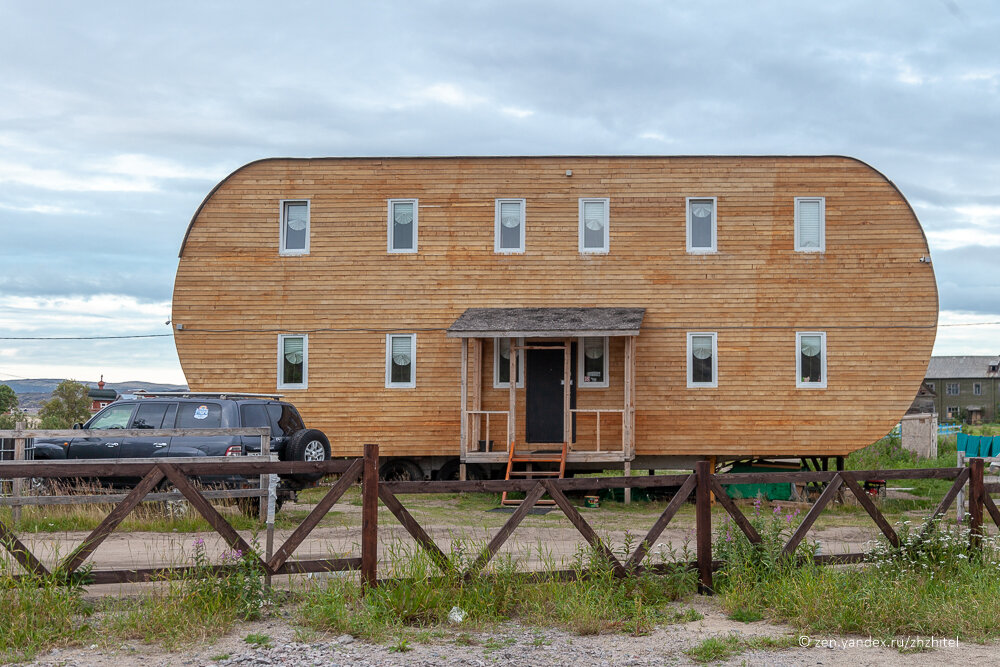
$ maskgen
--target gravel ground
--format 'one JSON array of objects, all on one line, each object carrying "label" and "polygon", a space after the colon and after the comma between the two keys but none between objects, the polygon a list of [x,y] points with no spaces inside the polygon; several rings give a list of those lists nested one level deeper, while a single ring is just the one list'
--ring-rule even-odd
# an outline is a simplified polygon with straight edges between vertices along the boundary
[{"label": "gravel ground", "polygon": [[[104,667],[149,667],[155,665],[260,667],[278,665],[368,666],[443,665],[478,667],[493,665],[524,667],[543,665],[586,667],[697,664],[683,652],[710,637],[726,637],[734,633],[743,638],[761,637],[792,638],[795,645],[800,637],[789,627],[762,622],[740,623],[727,619],[714,601],[698,597],[681,608],[693,607],[705,617],[696,621],[659,627],[648,636],[610,635],[581,636],[561,631],[510,624],[485,632],[463,632],[461,626],[449,628],[424,643],[411,640],[405,652],[393,652],[393,644],[378,645],[343,636],[304,635],[286,621],[278,618],[241,625],[213,643],[193,646],[170,652],[137,642],[111,649],[95,646],[53,650],[32,664],[47,667],[99,666]],[[717,665],[886,665],[911,667],[914,662],[961,666],[1000,663],[1000,644],[967,644],[913,654],[886,647],[866,647],[863,637],[825,637],[816,639],[861,643],[857,646],[828,648],[816,646],[745,652]],[[270,636],[271,647],[252,647],[244,639],[250,632]]]}]

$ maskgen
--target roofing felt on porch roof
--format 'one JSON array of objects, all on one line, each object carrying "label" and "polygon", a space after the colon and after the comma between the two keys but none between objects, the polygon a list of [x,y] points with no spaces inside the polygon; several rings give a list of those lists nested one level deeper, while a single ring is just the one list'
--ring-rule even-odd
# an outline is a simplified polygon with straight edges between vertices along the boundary
[{"label": "roofing felt on porch roof", "polygon": [[448,329],[446,336],[464,338],[497,337],[545,337],[558,338],[582,336],[638,336],[645,312],[645,308],[587,308],[557,307],[553,308],[468,308]]}]

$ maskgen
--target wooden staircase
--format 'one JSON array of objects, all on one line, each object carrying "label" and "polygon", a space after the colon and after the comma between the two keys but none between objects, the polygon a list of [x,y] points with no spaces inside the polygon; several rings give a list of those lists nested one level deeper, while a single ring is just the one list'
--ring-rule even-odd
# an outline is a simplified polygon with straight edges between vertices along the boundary
[{"label": "wooden staircase", "polygon": [[[565,442],[560,445],[552,443],[560,449],[545,449],[517,452],[516,443],[512,442],[509,448],[505,480],[517,477],[531,479],[542,477],[547,477],[561,479],[565,477],[566,459],[568,446]],[[501,506],[516,506],[522,503],[522,499],[513,499],[508,497],[508,491],[503,491],[501,502]],[[536,501],[536,505],[554,505],[555,501],[547,498]],[[534,469],[535,464],[550,464],[547,469],[538,470]],[[524,464],[524,469],[517,469],[516,464]],[[558,464],[557,470],[552,464]]]}]

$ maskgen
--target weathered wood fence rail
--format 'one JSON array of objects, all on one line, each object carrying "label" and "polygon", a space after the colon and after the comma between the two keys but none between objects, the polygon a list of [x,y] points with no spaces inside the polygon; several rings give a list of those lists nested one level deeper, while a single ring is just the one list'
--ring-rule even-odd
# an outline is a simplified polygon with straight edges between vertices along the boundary
[{"label": "weathered wood fence rail", "polygon": [[[990,494],[1000,490],[983,484],[983,460],[974,458],[966,468],[713,474],[707,461],[698,463],[691,474],[632,477],[450,481],[378,481],[378,445],[365,445],[363,459],[316,462],[269,461],[237,456],[222,461],[172,460],[106,463],[71,461],[0,462],[0,477],[138,477],[142,480],[125,496],[81,544],[49,571],[17,537],[11,527],[0,521],[0,541],[27,573],[73,575],[124,518],[164,480],[170,481],[231,548],[251,552],[250,546],[212,505],[190,478],[222,474],[251,475],[317,473],[341,476],[270,558],[258,560],[262,572],[267,576],[326,571],[360,570],[365,586],[378,584],[378,502],[382,503],[443,571],[454,574],[456,565],[397,498],[404,494],[479,492],[524,492],[526,497],[461,576],[472,577],[484,569],[544,494],[549,496],[588,543],[605,557],[618,576],[677,567],[697,569],[701,592],[711,593],[713,572],[723,565],[712,558],[712,496],[753,544],[763,540],[738,504],[726,493],[725,485],[822,482],[826,487],[784,546],[783,556],[792,557],[824,509],[845,488],[851,492],[889,542],[898,546],[899,536],[860,484],[867,479],[943,479],[955,481],[928,519],[937,519],[947,511],[964,485],[969,484],[970,548],[979,548],[984,531],[984,512],[1000,527],[1000,512]],[[632,553],[620,560],[566,496],[566,492],[666,486],[678,489]],[[291,560],[292,555],[346,491],[358,481],[362,487],[361,556],[329,559]],[[643,564],[649,550],[693,493],[695,498],[697,560],[689,563],[661,564],[647,568]],[[87,581],[95,584],[154,580],[190,572],[190,566],[88,571]],[[812,556],[817,565],[863,562],[865,553]],[[531,573],[532,578],[568,578],[576,575],[571,571]],[[221,575],[237,566],[217,566],[214,571]]]}]

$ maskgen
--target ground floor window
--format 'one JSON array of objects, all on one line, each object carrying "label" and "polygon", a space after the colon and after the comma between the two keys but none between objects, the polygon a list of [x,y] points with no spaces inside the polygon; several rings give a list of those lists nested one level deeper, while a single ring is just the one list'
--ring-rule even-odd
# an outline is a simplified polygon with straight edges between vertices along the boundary
[{"label": "ground floor window", "polygon": [[307,389],[307,375],[308,337],[304,335],[278,335],[278,376],[277,389]]},{"label": "ground floor window", "polygon": [[796,386],[802,388],[823,388],[827,387],[826,336],[825,332],[796,332],[796,339]]},{"label": "ground floor window", "polygon": [[386,338],[386,388],[410,388],[415,387],[415,368],[416,334],[389,334]]},{"label": "ground floor window", "polygon": [[[494,388],[509,388],[510,362],[510,338],[494,338]],[[523,387],[524,365],[523,351],[516,351],[517,362],[516,367],[516,387]],[[523,345],[523,339],[517,339],[516,345]]]},{"label": "ground floor window", "polygon": [[608,337],[584,337],[579,340],[578,346],[578,374],[581,388],[605,388],[609,386],[608,362]]},{"label": "ground floor window", "polygon": [[704,387],[709,388],[718,387],[717,372],[717,332],[692,332],[687,334],[687,387],[692,388]]}]

